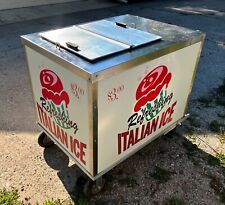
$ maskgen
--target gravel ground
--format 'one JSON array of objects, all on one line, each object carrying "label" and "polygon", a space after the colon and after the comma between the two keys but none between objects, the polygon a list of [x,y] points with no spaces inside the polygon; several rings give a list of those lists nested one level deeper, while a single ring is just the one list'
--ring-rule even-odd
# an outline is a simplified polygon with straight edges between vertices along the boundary
[{"label": "gravel ground", "polygon": [[78,172],[78,168],[55,146],[45,150],[37,145],[37,137],[39,130],[35,123],[35,116],[28,76],[23,50],[19,39],[20,35],[93,20],[128,13],[194,29],[198,29],[206,33],[206,38],[189,106],[190,119],[185,121],[183,125],[177,129],[176,133],[170,137],[161,137],[121,164],[106,174],[107,181],[104,192],[90,198],[90,204],[138,204],[142,205],[155,204],[172,204],[172,200],[178,204],[215,205],[223,204],[225,200],[224,190],[225,186],[225,169],[214,156],[220,153],[225,153],[223,129],[212,132],[208,127],[213,120],[225,125],[225,107],[218,103],[218,99],[224,99],[224,96],[219,96],[217,87],[221,85],[225,75],[225,33],[225,2],[220,0],[211,1],[205,0],[173,1],[159,0],[154,1],[114,6],[109,9],[97,9],[37,19],[2,25],[0,27],[0,142],[0,188],[16,188],[25,204],[35,204],[37,201],[41,203],[47,199],[58,198],[65,200],[70,199]]}]

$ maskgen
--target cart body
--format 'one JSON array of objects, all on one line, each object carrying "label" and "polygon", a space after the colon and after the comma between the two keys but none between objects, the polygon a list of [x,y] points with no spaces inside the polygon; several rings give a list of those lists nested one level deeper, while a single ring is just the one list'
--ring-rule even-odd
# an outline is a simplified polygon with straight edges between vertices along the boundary
[{"label": "cart body", "polygon": [[188,99],[190,95],[205,35],[200,32],[131,15],[123,15],[115,17],[80,25],[45,32],[26,35],[22,36],[31,82],[37,118],[37,122],[44,131],[88,176],[94,180],[105,173],[159,136],[165,134],[176,127],[186,116]]}]

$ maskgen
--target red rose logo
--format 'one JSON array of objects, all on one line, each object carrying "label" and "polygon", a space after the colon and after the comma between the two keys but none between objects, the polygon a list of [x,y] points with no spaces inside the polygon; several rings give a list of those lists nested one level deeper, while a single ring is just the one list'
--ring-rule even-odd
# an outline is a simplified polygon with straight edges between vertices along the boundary
[{"label": "red rose logo", "polygon": [[172,76],[172,74],[170,73],[168,73],[168,69],[166,66],[162,65],[157,67],[148,73],[145,77],[140,83],[137,89],[136,94],[136,99],[137,101],[134,108],[134,111],[137,112],[141,109],[142,106],[146,105],[147,102],[152,101],[159,95],[165,84],[167,88]]},{"label": "red rose logo", "polygon": [[69,97],[66,91],[63,90],[63,86],[61,81],[57,75],[52,71],[47,69],[45,69],[41,71],[40,76],[40,81],[43,88],[42,89],[42,94],[44,98],[48,100],[52,100],[56,105],[60,105],[62,101],[65,101],[66,107],[68,107],[69,101]]}]

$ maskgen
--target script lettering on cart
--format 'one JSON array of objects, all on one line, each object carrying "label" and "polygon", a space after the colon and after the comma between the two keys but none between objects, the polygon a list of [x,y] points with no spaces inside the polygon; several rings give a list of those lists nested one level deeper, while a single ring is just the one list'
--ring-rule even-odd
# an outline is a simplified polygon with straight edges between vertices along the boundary
[{"label": "script lettering on cart", "polygon": [[85,165],[86,163],[85,158],[85,154],[87,147],[87,145],[79,141],[76,137],[77,136],[71,136],[61,127],[55,122],[49,114],[50,113],[46,112],[42,105],[39,105],[39,103],[37,103],[38,116],[39,116],[40,121],[44,126],[52,135],[53,136],[55,136],[58,141],[62,144],[63,144],[66,149],[70,150],[70,151],[81,163]]},{"label": "script lettering on cart", "polygon": [[166,125],[172,121],[174,111],[177,101],[172,102],[173,96],[173,92],[169,93],[167,89],[169,85],[172,78],[172,74],[168,70],[167,66],[161,65],[152,70],[142,79],[137,88],[136,93],[136,102],[134,106],[134,113],[127,119],[128,126],[126,131],[118,133],[118,155],[124,152],[130,148],[144,139],[151,136],[151,134],[155,132]]},{"label": "script lettering on cart", "polygon": [[[70,99],[68,93],[64,89],[62,82],[59,77],[56,73],[49,69],[43,68],[40,74],[40,83],[42,87],[42,95],[40,98],[40,102],[37,102],[36,105],[40,122],[49,133],[66,149],[82,164],[86,165],[86,155],[87,145],[84,143],[78,140],[77,135],[78,127],[77,123],[70,119],[69,114]],[[72,129],[72,134],[68,131]]]},{"label": "script lettering on cart", "polygon": [[42,87],[42,93],[43,97],[40,97],[40,100],[43,107],[54,119],[57,124],[61,127],[65,129],[70,129],[70,128],[74,129],[74,133],[75,135],[78,130],[78,128],[77,123],[73,122],[69,117],[69,113],[67,109],[70,101],[69,96],[65,90],[64,91],[62,83],[60,79],[56,74],[56,73],[48,69],[43,69],[40,74],[40,80]]}]

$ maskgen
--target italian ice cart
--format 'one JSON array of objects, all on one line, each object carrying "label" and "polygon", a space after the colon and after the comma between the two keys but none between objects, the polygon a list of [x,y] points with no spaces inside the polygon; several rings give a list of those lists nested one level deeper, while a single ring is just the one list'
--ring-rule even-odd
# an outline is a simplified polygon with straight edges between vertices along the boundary
[{"label": "italian ice cart", "polygon": [[70,157],[91,179],[95,180],[161,135],[168,133],[187,117],[187,106],[193,83],[205,35],[200,32],[132,15],[123,15],[64,28],[21,36],[24,45],[30,76],[38,124],[44,130],[39,139],[39,144],[48,147],[51,143],[45,139],[48,138]]}]

